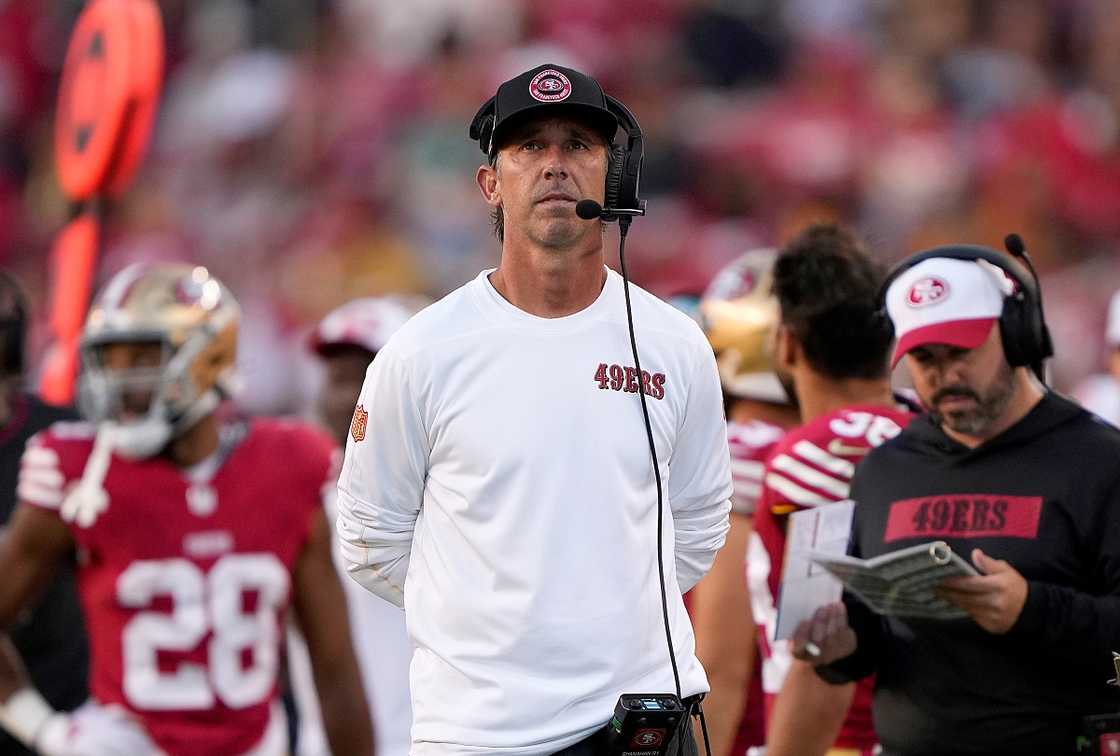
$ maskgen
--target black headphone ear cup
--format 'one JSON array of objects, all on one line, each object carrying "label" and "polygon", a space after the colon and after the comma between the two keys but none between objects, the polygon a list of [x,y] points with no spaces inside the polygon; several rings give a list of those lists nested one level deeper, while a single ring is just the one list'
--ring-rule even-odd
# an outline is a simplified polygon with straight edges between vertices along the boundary
[{"label": "black headphone ear cup", "polygon": [[1004,351],[1008,364],[1013,367],[1030,366],[1040,359],[1041,345],[1041,336],[1030,321],[1032,305],[1023,293],[1010,295],[1005,299],[999,322]]},{"label": "black headphone ear cup", "polygon": [[495,118],[492,114],[484,117],[479,125],[479,139],[480,145],[483,145],[488,155],[493,152],[491,143],[495,122]]},{"label": "black headphone ear cup", "polygon": [[613,143],[610,147],[611,154],[606,178],[605,197],[605,208],[618,208],[625,166],[626,153],[623,147]]},{"label": "black headphone ear cup", "polygon": [[469,137],[479,142],[480,148],[489,155],[491,146],[490,142],[495,122],[496,108],[496,97],[492,97],[479,108],[471,122],[469,129]]},{"label": "black headphone ear cup", "polygon": [[[1021,364],[1038,372],[1043,362],[1054,354],[1051,338],[1046,324],[1041,302],[1041,292],[1036,276],[1033,282],[1028,279],[1023,279],[1017,292],[1005,300],[1004,312],[1012,312],[1011,318],[1018,346],[1016,356],[1022,360]],[[1031,275],[1035,275],[1032,268]]]}]

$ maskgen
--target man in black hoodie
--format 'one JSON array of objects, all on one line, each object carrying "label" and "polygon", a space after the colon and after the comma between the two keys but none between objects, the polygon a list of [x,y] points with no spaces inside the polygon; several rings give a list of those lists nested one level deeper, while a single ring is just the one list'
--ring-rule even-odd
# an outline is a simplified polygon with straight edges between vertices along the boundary
[{"label": "man in black hoodie", "polygon": [[968,613],[968,620],[936,621],[879,617],[852,596],[822,609],[793,638],[795,655],[815,664],[822,678],[838,684],[878,673],[873,708],[876,727],[885,754],[1075,754],[1080,720],[1085,715],[1120,711],[1120,691],[1107,685],[1112,650],[1120,643],[1120,432],[1043,386],[1032,371],[1050,353],[1036,288],[991,250],[960,246],[935,250],[910,259],[889,281],[884,302],[898,339],[893,361],[906,357],[913,383],[930,413],[869,454],[852,479],[851,495],[857,504],[851,553],[866,558],[939,539],[973,562],[981,576],[944,581],[941,594]]}]

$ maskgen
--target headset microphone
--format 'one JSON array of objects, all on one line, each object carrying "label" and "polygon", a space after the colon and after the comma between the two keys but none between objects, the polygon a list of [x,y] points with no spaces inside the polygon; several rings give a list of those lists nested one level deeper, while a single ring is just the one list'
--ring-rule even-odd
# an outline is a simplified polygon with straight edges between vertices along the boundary
[{"label": "headset microphone", "polygon": [[[1039,316],[1040,334],[1044,358],[1053,354],[1052,340],[1045,317],[1041,295],[1041,283],[1030,256],[1020,235],[1016,233],[1010,233],[1004,237],[1004,247],[1012,255],[1023,262],[1028,269],[1034,281],[1038,296],[1036,297]],[[1032,367],[1041,379],[1045,373],[1044,362],[1040,359]]]},{"label": "headset microphone", "polygon": [[592,220],[597,218],[603,220],[627,219],[621,227],[625,228],[629,222],[629,218],[645,214],[644,200],[641,201],[642,205],[641,209],[629,209],[604,207],[594,200],[590,199],[583,199],[576,203],[575,210],[578,217],[585,220]]},{"label": "headset microphone", "polygon": [[576,215],[580,218],[586,220],[591,220],[602,217],[604,211],[602,205],[591,199],[584,199],[577,202],[575,206]]},{"label": "headset microphone", "polygon": [[1004,240],[1004,245],[1007,251],[1016,257],[1023,258],[1027,258],[1025,245],[1021,237],[1016,233],[1009,233]]}]

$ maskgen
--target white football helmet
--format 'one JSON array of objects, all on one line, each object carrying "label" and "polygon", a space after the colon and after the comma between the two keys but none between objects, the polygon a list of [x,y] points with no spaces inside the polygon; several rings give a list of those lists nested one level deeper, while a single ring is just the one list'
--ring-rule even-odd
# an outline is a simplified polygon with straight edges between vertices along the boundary
[{"label": "white football helmet", "polygon": [[[113,277],[95,301],[83,330],[80,343],[82,366],[79,387],[79,408],[88,420],[101,425],[112,425],[113,448],[128,456],[140,458],[157,455],[169,441],[215,409],[233,390],[240,308],[229,290],[204,268],[185,264],[133,264]],[[157,368],[110,369],[102,360],[105,346],[123,343],[156,343],[163,353]],[[126,394],[151,396],[145,413],[137,419],[123,419]]]},{"label": "white football helmet", "polygon": [[417,296],[381,296],[354,299],[338,307],[323,318],[311,335],[310,346],[319,356],[324,356],[336,347],[355,346],[372,353],[380,351],[399,328],[420,310],[431,303],[424,298]]},{"label": "white football helmet", "polygon": [[748,251],[721,269],[712,280],[699,303],[701,324],[714,350],[724,391],[731,396],[777,403],[787,403],[789,398],[773,370],[772,337],[779,321],[779,305],[772,292],[773,268],[777,255],[776,250],[764,248]]}]

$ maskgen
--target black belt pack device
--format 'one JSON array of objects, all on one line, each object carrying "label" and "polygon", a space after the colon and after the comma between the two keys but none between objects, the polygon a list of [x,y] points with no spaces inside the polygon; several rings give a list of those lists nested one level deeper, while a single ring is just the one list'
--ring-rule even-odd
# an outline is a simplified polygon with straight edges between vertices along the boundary
[{"label": "black belt pack device", "polygon": [[608,725],[606,754],[610,756],[664,756],[668,751],[668,747],[687,718],[687,712],[679,699],[673,694],[623,694],[618,701],[614,714]]}]

